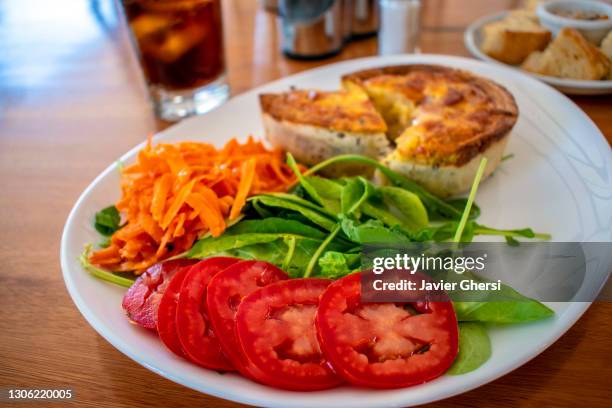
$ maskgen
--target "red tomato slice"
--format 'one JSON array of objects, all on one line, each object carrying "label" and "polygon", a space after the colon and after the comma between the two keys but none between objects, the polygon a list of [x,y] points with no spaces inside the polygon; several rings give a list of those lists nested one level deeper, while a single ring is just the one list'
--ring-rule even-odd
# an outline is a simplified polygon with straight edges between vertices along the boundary
[{"label": "red tomato slice", "polygon": [[156,330],[157,309],[162,296],[170,280],[179,269],[186,266],[193,265],[198,260],[188,259],[178,259],[164,262],[153,265],[142,274],[127,291],[123,299],[122,306],[131,321],[145,328]]},{"label": "red tomato slice", "polygon": [[458,325],[451,302],[379,303],[361,304],[360,299],[361,282],[359,274],[352,274],[331,284],[321,297],[315,321],[321,347],[338,375],[356,385],[380,388],[394,388],[405,387],[425,382],[440,376],[450,367],[458,352]]},{"label": "red tomato slice", "polygon": [[177,333],[176,320],[176,312],[180,290],[186,275],[193,266],[186,266],[177,271],[171,279],[162,296],[157,311],[157,330],[161,341],[174,353],[182,357],[186,356],[181,344]]},{"label": "red tomato slice", "polygon": [[334,374],[319,347],[314,323],[319,297],[332,281],[325,279],[293,279],[275,283],[257,290],[245,298],[239,306],[236,318],[236,329],[243,353],[250,362],[257,367],[258,371],[251,371],[256,380],[268,385],[291,390],[318,390],[331,388],[341,383],[341,379]]},{"label": "red tomato slice", "polygon": [[228,371],[233,370],[233,366],[223,353],[217,337],[210,326],[206,304],[207,287],[211,279],[218,273],[239,261],[237,258],[218,257],[206,259],[191,267],[184,279],[178,299],[178,303],[175,315],[177,334],[183,349],[190,360],[201,366],[212,369]]},{"label": "red tomato slice", "polygon": [[207,308],[211,325],[221,343],[222,348],[225,354],[237,369],[245,376],[253,378],[252,372],[258,371],[256,367],[245,358],[241,351],[235,330],[235,319],[238,307],[242,299],[259,288],[278,281],[289,278],[283,271],[271,264],[259,261],[242,261],[231,266],[215,276],[209,283],[207,297]]}]

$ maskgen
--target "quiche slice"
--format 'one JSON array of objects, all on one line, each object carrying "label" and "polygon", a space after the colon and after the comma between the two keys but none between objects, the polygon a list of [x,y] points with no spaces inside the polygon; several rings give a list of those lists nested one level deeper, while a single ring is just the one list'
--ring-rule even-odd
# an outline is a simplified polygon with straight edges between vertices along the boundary
[{"label": "quiche slice", "polygon": [[[353,153],[379,159],[393,169],[416,181],[439,196],[452,196],[469,190],[482,156],[489,159],[484,176],[490,175],[500,162],[507,142],[508,136],[518,117],[518,109],[513,97],[506,89],[492,81],[467,72],[446,67],[430,65],[406,65],[363,70],[342,77],[343,90],[334,92],[295,90],[280,94],[264,94],[260,98],[266,135],[271,144],[289,151],[301,162],[312,165],[339,154]],[[363,173],[366,168],[359,166],[333,168],[328,174],[332,176]]]},{"label": "quiche slice", "polygon": [[[331,157],[341,154],[358,154],[377,159],[389,153],[389,142],[386,136],[387,127],[383,119],[376,110],[366,94],[358,89],[351,91],[292,90],[281,94],[261,94],[260,100],[266,137],[272,145],[292,153],[298,161],[311,166]],[[343,165],[328,167],[326,174],[330,176],[361,174],[372,170],[361,165]]]},{"label": "quiche slice", "polygon": [[370,96],[374,104],[389,124],[389,138],[395,141],[396,148],[383,159],[389,167],[416,181],[437,195],[447,197],[469,190],[482,156],[489,160],[483,177],[490,175],[501,161],[510,131],[516,122],[518,115],[518,109],[513,97],[506,89],[492,81],[467,72],[441,66],[421,65],[406,65],[360,71],[343,77],[342,82],[346,89],[362,89]]}]

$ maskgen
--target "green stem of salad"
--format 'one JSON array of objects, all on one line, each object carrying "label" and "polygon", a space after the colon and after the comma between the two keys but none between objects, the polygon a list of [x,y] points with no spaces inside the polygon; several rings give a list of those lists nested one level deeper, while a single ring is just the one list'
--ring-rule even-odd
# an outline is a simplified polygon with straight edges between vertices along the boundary
[{"label": "green stem of salad", "polygon": [[335,237],[337,235],[341,228],[340,224],[337,224],[335,228],[331,231],[329,235],[321,244],[317,249],[310,260],[306,269],[304,273],[304,278],[308,278],[311,274],[318,260],[322,254],[325,249],[329,244]]},{"label": "green stem of salad", "polygon": [[92,246],[91,244],[85,246],[84,252],[80,255],[78,259],[84,269],[91,273],[95,277],[109,282],[121,286],[128,288],[132,286],[134,282],[133,280],[119,276],[111,272],[97,267],[91,264],[88,259],[89,254],[91,250]]},{"label": "green stem of salad", "polygon": [[286,270],[290,264],[291,260],[293,257],[295,251],[296,245],[296,238],[293,236],[289,238],[288,249],[287,254],[283,261],[281,269]]},{"label": "green stem of salad", "polygon": [[[521,237],[525,237],[525,235],[520,233],[513,230],[495,229],[490,228],[482,226],[479,226],[474,229],[474,233],[477,235],[507,236],[520,238]],[[527,238],[533,238],[543,240],[549,240],[552,238],[551,234],[545,233],[533,233],[533,235]]]},{"label": "green stem of salad", "polygon": [[465,207],[455,234],[453,240],[454,243],[459,243],[470,214],[472,205],[473,205],[478,187],[485,170],[487,162],[487,159],[483,157],[481,161],[475,176]]}]

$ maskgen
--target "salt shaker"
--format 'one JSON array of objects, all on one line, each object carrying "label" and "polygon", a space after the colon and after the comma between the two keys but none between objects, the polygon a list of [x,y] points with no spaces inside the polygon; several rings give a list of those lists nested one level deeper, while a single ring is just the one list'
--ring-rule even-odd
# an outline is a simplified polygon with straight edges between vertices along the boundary
[{"label": "salt shaker", "polygon": [[419,30],[420,0],[379,0],[380,18],[380,26],[378,39],[379,55],[385,55],[407,53],[412,53],[416,51],[418,44]]}]

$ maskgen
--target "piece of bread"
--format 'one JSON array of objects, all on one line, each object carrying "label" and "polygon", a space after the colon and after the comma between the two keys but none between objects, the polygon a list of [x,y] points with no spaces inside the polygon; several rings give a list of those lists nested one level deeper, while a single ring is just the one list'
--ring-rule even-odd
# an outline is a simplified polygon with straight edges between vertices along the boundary
[{"label": "piece of bread", "polygon": [[514,65],[522,63],[528,55],[535,51],[543,50],[548,44],[551,38],[551,33],[539,25],[534,13],[526,10],[517,10],[510,13],[507,17],[502,20],[493,22],[488,24],[483,27],[482,34],[481,50],[488,55],[497,60],[505,63]]},{"label": "piece of bread", "polygon": [[533,51],[527,58],[523,63],[521,67],[526,70],[532,72],[536,73],[541,71],[542,67],[542,60],[543,52],[539,51]]},{"label": "piece of bread", "polygon": [[524,9],[531,11],[535,11],[537,7],[540,3],[543,3],[551,0],[525,0],[522,2],[523,4]]},{"label": "piece of bread", "polygon": [[602,41],[600,48],[601,50],[607,57],[610,62],[610,68],[606,77],[608,80],[612,79],[612,31],[610,31]]},{"label": "piece of bread", "polygon": [[[377,159],[387,154],[389,150],[389,142],[386,137],[386,124],[375,109],[366,95],[359,91],[351,92],[344,91],[332,92],[295,90],[280,94],[260,94],[260,101],[266,138],[275,147],[281,148],[293,154],[298,161],[310,166],[337,155],[344,154],[357,154]],[[345,164],[327,167],[323,173],[329,176],[364,174],[373,172],[370,167],[356,164]]]},{"label": "piece of bread", "polygon": [[612,60],[612,31],[610,31],[604,38],[601,43],[600,46],[601,51],[606,55],[609,60]]},{"label": "piece of bread", "polygon": [[610,69],[610,62],[604,53],[584,38],[580,32],[572,28],[564,27],[558,34],[542,54],[527,60],[521,67],[525,70],[539,74],[563,78],[585,80],[598,80],[604,78],[608,73]]}]

